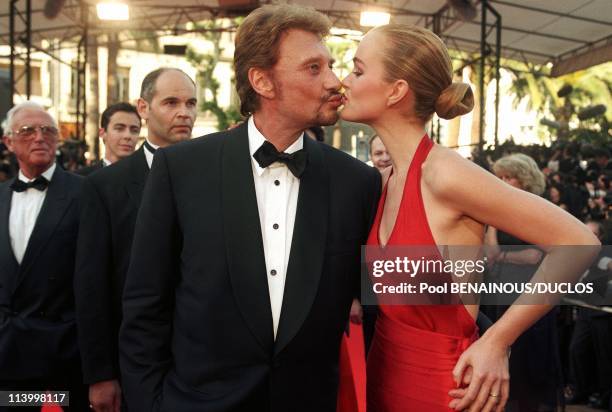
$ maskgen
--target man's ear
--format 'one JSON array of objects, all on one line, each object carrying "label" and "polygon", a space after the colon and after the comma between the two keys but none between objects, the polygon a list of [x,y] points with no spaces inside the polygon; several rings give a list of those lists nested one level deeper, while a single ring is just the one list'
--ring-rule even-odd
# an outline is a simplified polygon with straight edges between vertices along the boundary
[{"label": "man's ear", "polygon": [[404,80],[396,80],[391,87],[391,91],[388,97],[387,102],[387,106],[392,106],[396,104],[401,101],[409,94],[410,90],[408,83]]},{"label": "man's ear", "polygon": [[105,140],[106,138],[106,130],[103,128],[99,128],[99,138],[103,140],[106,144]]},{"label": "man's ear", "polygon": [[12,139],[12,137],[8,135],[4,135],[3,137],[2,135],[2,140],[5,145],[9,151],[13,153],[14,151]]},{"label": "man's ear", "polygon": [[275,96],[275,92],[274,83],[271,78],[269,71],[258,68],[250,68],[248,72],[248,78],[251,85],[255,92],[265,98],[269,99],[273,99]]},{"label": "man's ear", "polygon": [[137,110],[140,116],[143,120],[148,120],[148,116],[149,104],[147,101],[142,98],[138,98],[136,106],[137,106]]}]

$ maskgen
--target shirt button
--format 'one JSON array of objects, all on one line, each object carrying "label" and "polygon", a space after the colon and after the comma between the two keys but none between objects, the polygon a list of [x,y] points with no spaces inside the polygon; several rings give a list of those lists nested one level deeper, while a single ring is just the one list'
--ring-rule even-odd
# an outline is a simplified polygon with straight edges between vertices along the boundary
[{"label": "shirt button", "polygon": [[270,271],[270,273],[273,277],[274,276],[277,274],[277,271],[273,269]]},{"label": "shirt button", "polygon": [[273,223],[273,229],[275,229],[275,230],[279,228],[279,225],[275,223],[274,225]]},{"label": "shirt button", "polygon": [[275,180],[274,183],[277,187],[278,186],[280,185],[280,181],[279,180]]}]

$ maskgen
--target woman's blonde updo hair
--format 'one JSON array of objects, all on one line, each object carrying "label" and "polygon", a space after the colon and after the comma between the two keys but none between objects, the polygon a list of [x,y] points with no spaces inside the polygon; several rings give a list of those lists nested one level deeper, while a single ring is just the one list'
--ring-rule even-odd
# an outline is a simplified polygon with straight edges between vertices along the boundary
[{"label": "woman's blonde updo hair", "polygon": [[451,119],[457,116],[465,114],[472,110],[474,101],[472,90],[469,85],[465,83],[452,81],[453,72],[451,62],[446,47],[439,37],[429,30],[415,26],[399,24],[391,24],[375,28],[373,31],[383,34],[387,41],[383,52],[383,63],[388,81],[405,80],[415,95],[415,103],[414,110],[416,117],[424,122],[430,120],[434,112],[443,119]]}]

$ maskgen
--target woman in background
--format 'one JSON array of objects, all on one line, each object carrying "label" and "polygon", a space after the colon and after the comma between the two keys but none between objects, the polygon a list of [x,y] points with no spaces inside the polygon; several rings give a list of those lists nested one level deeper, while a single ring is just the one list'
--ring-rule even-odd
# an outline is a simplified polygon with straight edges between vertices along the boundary
[{"label": "woman in background", "polygon": [[[556,322],[557,310],[551,310],[520,336],[512,346],[512,355],[509,360],[510,382],[510,391],[507,412],[554,412],[556,408],[562,385],[562,378]],[[488,254],[488,263],[493,265],[492,271],[496,278],[504,282],[528,282],[536,271],[544,253],[538,248],[523,241],[514,236],[490,226],[487,230],[485,238]],[[494,163],[492,168],[495,175],[503,181],[516,188],[540,196],[545,192],[546,179],[533,159],[526,155],[518,153],[500,158]],[[512,302],[508,296],[505,304],[488,307],[486,313],[493,322],[502,317]],[[511,247],[500,249],[500,245]]]}]

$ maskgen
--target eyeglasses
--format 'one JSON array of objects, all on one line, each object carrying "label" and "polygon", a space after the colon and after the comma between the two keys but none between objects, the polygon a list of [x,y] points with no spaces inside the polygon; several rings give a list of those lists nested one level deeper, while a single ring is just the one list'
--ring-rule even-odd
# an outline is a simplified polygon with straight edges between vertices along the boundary
[{"label": "eyeglasses", "polygon": [[27,140],[31,140],[36,136],[36,132],[39,130],[44,138],[50,139],[58,137],[59,132],[57,128],[53,126],[44,126],[36,125],[34,126],[26,125],[13,132],[20,139]]}]

